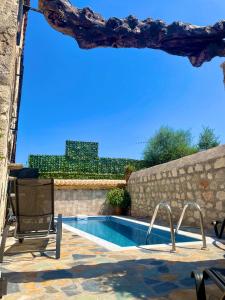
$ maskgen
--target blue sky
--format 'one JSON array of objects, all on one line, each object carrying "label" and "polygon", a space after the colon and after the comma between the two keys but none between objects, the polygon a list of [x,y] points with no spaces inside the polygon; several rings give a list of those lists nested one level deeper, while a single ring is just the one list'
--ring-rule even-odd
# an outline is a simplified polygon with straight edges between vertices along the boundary
[{"label": "blue sky", "polygon": [[[161,51],[151,50],[123,49],[105,49],[83,50],[78,48],[76,41],[53,30],[39,13],[30,12],[26,39],[25,58],[25,72],[19,126],[17,153],[17,161],[25,163],[29,154],[64,154],[65,139],[88,141],[96,141],[100,143],[99,156],[110,157],[116,157],[141,158],[146,141],[161,125],[167,125],[176,129],[191,129],[195,143],[203,125],[214,128],[222,143],[225,143],[224,121],[225,117],[225,95],[222,72],[220,65],[225,59],[217,58],[199,68],[192,67],[187,58],[172,56]],[[89,6],[107,18],[110,16],[125,17],[131,14],[143,19],[147,17],[160,18],[168,22],[179,20],[200,25],[212,24],[224,18],[225,2],[220,0],[175,0],[171,1],[159,0],[144,0],[140,1],[130,0],[89,0],[85,1],[77,0],[75,6],[82,7]],[[34,0],[30,3],[36,8],[38,2]]]}]

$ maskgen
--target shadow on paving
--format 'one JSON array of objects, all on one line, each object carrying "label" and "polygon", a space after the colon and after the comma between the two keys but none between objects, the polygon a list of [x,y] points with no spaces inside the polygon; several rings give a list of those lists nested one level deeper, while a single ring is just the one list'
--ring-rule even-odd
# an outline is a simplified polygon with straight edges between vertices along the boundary
[{"label": "shadow on paving", "polygon": [[[88,260],[82,262],[83,261],[75,260],[76,265],[67,269],[39,271],[33,272],[12,272],[5,270],[9,284],[15,284],[35,282],[37,283],[46,282],[50,280],[72,279],[76,286],[76,278],[80,283],[83,291],[95,293],[102,293],[112,291],[123,295],[129,295],[139,299],[146,299],[150,297],[160,296],[163,297],[175,292],[190,289],[195,290],[194,281],[190,276],[191,270],[201,270],[207,267],[214,266],[225,267],[225,260],[214,260],[191,262],[185,262],[150,259],[129,260],[107,263],[101,263],[94,265],[88,264]],[[186,299],[191,300],[189,298],[182,297],[182,300]],[[95,258],[87,257],[89,260]]]},{"label": "shadow on paving", "polygon": [[46,238],[37,238],[35,239],[28,239],[23,241],[23,243],[19,243],[19,241],[15,241],[14,244],[10,245],[5,251],[4,255],[6,256],[10,256],[15,254],[24,253],[39,252],[37,249],[45,251],[48,251],[48,249],[50,246],[55,244],[55,243],[52,239]]}]

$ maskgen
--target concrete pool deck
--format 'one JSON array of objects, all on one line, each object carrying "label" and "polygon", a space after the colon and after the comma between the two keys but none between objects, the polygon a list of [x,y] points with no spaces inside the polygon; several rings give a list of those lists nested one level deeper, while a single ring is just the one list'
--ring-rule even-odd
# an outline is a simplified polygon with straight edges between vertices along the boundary
[{"label": "concrete pool deck", "polygon": [[[192,270],[200,270],[212,266],[225,267],[224,250],[211,244],[207,251],[200,249],[200,245],[193,245],[179,246],[176,253],[170,253],[170,246],[151,250],[141,249],[119,251],[110,251],[87,239],[64,229],[62,244],[62,253],[60,261],[36,253],[30,253],[5,256],[2,266],[3,275],[8,278],[8,295],[3,298],[7,300],[67,299],[104,300],[136,299],[171,300],[188,300],[195,299],[195,291],[194,280],[189,277]],[[8,238],[8,254],[18,250],[34,249],[40,241],[35,243],[26,241],[23,245],[15,244],[14,238]],[[209,294],[213,294],[213,300],[220,299],[221,293],[215,285],[209,284],[207,288]],[[43,247],[46,245],[42,239]]]}]

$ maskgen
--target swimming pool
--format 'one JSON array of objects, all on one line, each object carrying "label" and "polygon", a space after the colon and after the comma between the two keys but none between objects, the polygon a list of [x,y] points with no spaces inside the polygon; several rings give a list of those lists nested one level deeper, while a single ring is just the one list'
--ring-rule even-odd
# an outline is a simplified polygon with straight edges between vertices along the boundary
[{"label": "swimming pool", "polygon": [[[71,217],[63,218],[64,227],[92,240],[93,240],[107,247],[112,248],[111,246],[116,246],[120,248],[131,247],[137,246],[146,245],[146,236],[149,224],[120,217],[110,216],[95,216],[91,217],[82,218],[76,217]],[[168,228],[160,226],[154,226],[150,235],[147,243],[148,245],[169,244],[171,241],[170,236],[170,232]],[[199,242],[200,238],[195,237],[191,236],[186,233],[176,234],[176,243],[193,242]]]}]

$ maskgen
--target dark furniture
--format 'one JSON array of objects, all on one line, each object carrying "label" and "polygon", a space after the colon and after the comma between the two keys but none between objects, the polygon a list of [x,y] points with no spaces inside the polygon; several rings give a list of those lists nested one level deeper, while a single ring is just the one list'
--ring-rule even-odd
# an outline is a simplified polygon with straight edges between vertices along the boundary
[{"label": "dark furniture", "polygon": [[15,225],[14,237],[21,243],[26,239],[33,239],[50,237],[50,235],[55,235],[56,248],[46,250],[40,249],[29,251],[30,252],[38,252],[55,251],[57,260],[60,256],[60,249],[62,233],[62,216],[60,213],[56,221],[54,218],[54,179],[18,179],[11,183],[11,186],[9,190],[9,200],[11,209],[9,211],[3,231],[2,236],[0,250],[0,262],[2,262],[4,254],[6,241],[10,226]]},{"label": "dark furniture", "polygon": [[202,272],[192,272],[191,276],[195,279],[196,291],[197,300],[206,300],[205,280],[210,278],[213,282],[214,283],[219,287],[223,294],[222,298],[219,299],[221,300],[225,300],[225,269],[215,268],[208,268],[210,269],[206,269]]},{"label": "dark furniture", "polygon": [[216,237],[220,239],[220,237],[221,239],[224,231],[225,225],[225,219],[222,221],[213,221],[212,224],[214,227],[214,229]]},{"label": "dark furniture", "polygon": [[0,299],[5,295],[7,294],[7,282],[6,278],[2,277],[1,278],[1,273],[0,276]]}]

